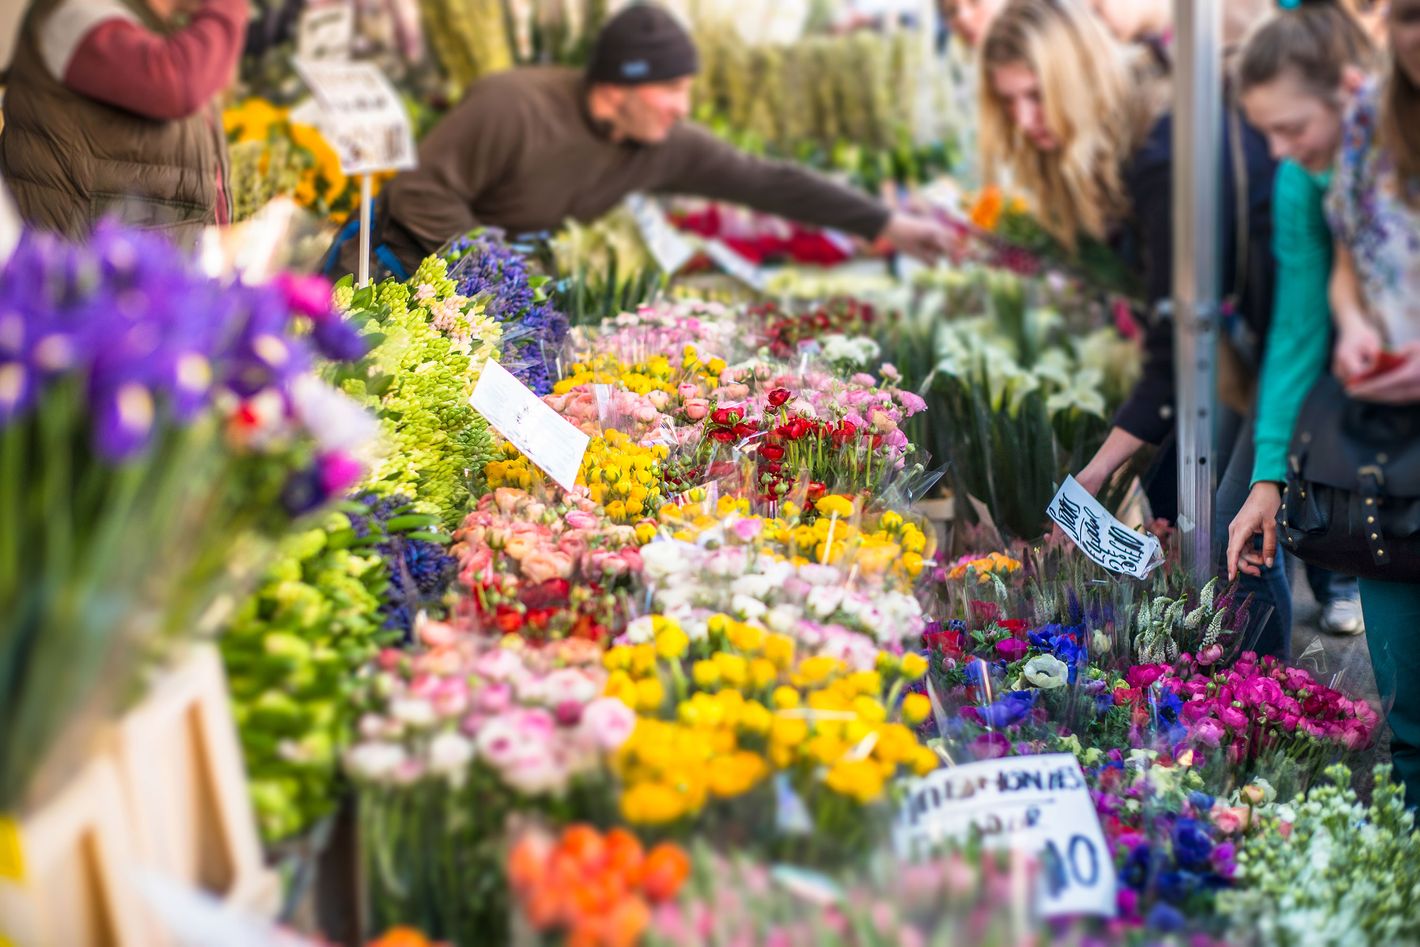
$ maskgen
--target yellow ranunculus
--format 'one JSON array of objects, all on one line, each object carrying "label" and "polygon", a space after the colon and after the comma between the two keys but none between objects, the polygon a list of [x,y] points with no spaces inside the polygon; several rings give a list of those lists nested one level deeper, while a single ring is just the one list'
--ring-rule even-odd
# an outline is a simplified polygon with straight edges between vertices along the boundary
[{"label": "yellow ranunculus", "polygon": [[919,693],[911,693],[905,696],[902,703],[902,717],[909,724],[915,726],[924,721],[931,712],[931,705],[930,700],[926,695]]},{"label": "yellow ranunculus", "polygon": [[659,783],[641,783],[630,787],[623,793],[620,806],[623,817],[629,822],[637,824],[662,825],[676,821],[686,814],[686,801],[683,795],[670,786]]},{"label": "yellow ranunculus", "polygon": [[833,792],[853,799],[859,803],[865,805],[875,801],[883,794],[884,780],[880,767],[869,759],[853,760],[845,760],[837,761],[830,769],[825,779],[825,783]]}]

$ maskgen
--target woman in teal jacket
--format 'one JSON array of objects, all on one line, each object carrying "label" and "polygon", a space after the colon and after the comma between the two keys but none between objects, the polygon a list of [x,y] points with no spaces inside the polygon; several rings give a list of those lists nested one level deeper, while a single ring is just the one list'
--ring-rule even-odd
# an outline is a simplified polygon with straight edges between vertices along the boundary
[{"label": "woman in teal jacket", "polygon": [[[1253,572],[1277,554],[1276,524],[1290,438],[1304,398],[1327,367],[1332,348],[1333,326],[1328,290],[1333,266],[1333,237],[1324,209],[1331,176],[1346,129],[1345,114],[1366,83],[1365,70],[1373,64],[1369,38],[1335,2],[1302,2],[1275,17],[1252,37],[1239,62],[1238,82],[1242,104],[1252,123],[1266,134],[1275,157],[1284,159],[1274,183],[1274,249],[1278,265],[1276,305],[1263,368],[1256,422],[1256,454],[1251,495],[1229,529],[1229,573]],[[1410,657],[1420,609],[1420,586],[1361,582],[1361,596],[1367,618],[1369,651],[1380,692],[1395,700],[1387,715],[1392,732],[1392,752],[1397,773],[1406,785],[1409,805],[1420,805],[1420,688],[1400,679],[1399,653]],[[1264,537],[1261,555],[1250,549],[1258,533]]]}]

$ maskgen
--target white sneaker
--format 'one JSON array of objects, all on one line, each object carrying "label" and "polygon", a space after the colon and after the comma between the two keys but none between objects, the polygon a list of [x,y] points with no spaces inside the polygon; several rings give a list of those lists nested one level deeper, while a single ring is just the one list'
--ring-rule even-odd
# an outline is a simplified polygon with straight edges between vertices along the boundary
[{"label": "white sneaker", "polygon": [[1335,599],[1324,607],[1320,623],[1321,630],[1330,634],[1342,636],[1351,636],[1361,634],[1365,630],[1363,614],[1359,600],[1350,598]]}]

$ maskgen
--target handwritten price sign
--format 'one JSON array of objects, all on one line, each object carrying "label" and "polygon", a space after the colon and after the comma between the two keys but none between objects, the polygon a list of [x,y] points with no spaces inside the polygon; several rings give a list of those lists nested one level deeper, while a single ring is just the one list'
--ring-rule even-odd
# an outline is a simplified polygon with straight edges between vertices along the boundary
[{"label": "handwritten price sign", "polygon": [[1041,868],[1038,896],[1045,917],[1089,914],[1113,917],[1116,911],[1116,879],[1112,862],[1080,764],[1072,754],[1052,754],[982,761],[941,770],[909,784],[894,827],[894,845],[901,858],[921,857],[946,841],[965,841],[975,830],[989,847],[1021,851],[1039,859]]},{"label": "handwritten price sign", "polygon": [[1162,548],[1156,537],[1131,530],[1115,518],[1072,477],[1068,477],[1046,510],[1048,515],[1092,561],[1106,569],[1143,579],[1163,562]]}]

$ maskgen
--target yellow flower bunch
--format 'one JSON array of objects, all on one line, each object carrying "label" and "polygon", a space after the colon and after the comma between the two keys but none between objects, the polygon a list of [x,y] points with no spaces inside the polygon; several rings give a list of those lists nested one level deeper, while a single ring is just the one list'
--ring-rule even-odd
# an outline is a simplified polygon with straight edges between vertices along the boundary
[{"label": "yellow flower bunch", "polygon": [[993,575],[1004,577],[1019,572],[1023,564],[1018,560],[1001,553],[993,552],[987,556],[975,559],[959,561],[948,573],[948,580],[959,580],[965,578],[970,570],[978,576],[978,584],[988,583]]},{"label": "yellow flower bunch", "polygon": [[[622,432],[610,428],[589,442],[577,483],[586,487],[593,501],[602,507],[608,518],[617,523],[633,523],[654,514],[663,499],[662,464],[669,450],[663,445],[642,446]],[[526,489],[543,477],[512,444],[504,442],[502,456],[485,465],[484,474],[490,489],[507,486]],[[641,541],[648,542],[655,534],[655,528],[648,524]]]},{"label": "yellow flower bunch", "polygon": [[872,530],[855,521],[856,504],[848,496],[829,494],[813,503],[815,517],[811,520],[793,503],[784,503],[777,518],[751,516],[748,499],[721,497],[710,512],[703,503],[661,507],[657,519],[672,538],[695,544],[707,530],[719,529],[729,521],[757,523],[759,528],[725,530],[727,542],[745,534],[760,548],[801,565],[811,562],[856,568],[861,575],[907,591],[926,568],[929,539],[920,526],[891,511],[882,514]]},{"label": "yellow flower bunch", "polygon": [[625,433],[610,428],[591,441],[585,454],[579,481],[586,485],[593,500],[603,507],[609,518],[618,523],[633,522],[654,514],[661,504],[663,495],[662,465],[669,453],[665,445],[642,446]]},{"label": "yellow flower bunch", "polygon": [[610,353],[600,353],[585,361],[573,363],[568,372],[553,388],[553,394],[565,394],[582,385],[597,384],[618,384],[635,394],[644,395],[657,390],[673,395],[682,383],[696,384],[704,395],[717,385],[719,377],[726,367],[724,360],[717,357],[705,358],[691,345],[686,345],[678,361],[661,353],[634,363],[623,362]]},{"label": "yellow flower bunch", "polygon": [[873,670],[853,670],[835,656],[799,656],[793,639],[720,613],[709,618],[706,638],[693,643],[675,620],[659,614],[649,619],[653,640],[613,647],[603,658],[609,674],[606,692],[639,712],[636,730],[615,756],[612,766],[623,784],[622,815],[635,824],[661,824],[695,816],[713,799],[733,799],[757,789],[775,771],[786,771],[863,806],[880,800],[890,779],[907,772],[926,773],[937,767],[936,753],[921,744],[910,727],[927,716],[920,694],[902,700],[901,722],[889,719],[903,685],[926,674],[926,660],[913,653],[900,658],[883,652]]}]

